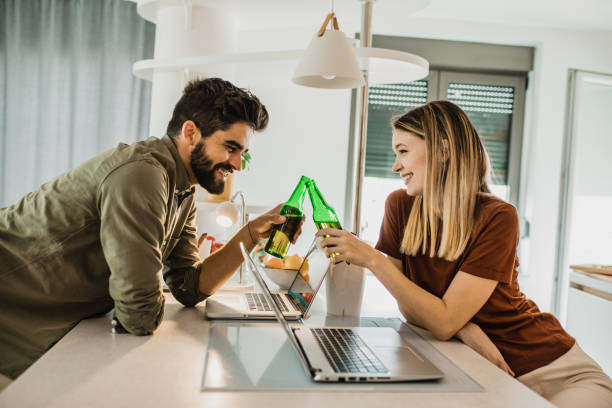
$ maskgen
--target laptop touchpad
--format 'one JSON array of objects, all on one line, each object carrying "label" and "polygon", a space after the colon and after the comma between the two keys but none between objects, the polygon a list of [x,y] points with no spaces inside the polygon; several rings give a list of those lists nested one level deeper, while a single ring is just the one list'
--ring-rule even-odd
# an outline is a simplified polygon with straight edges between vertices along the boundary
[{"label": "laptop touchpad", "polygon": [[244,308],[244,295],[223,294],[221,295],[213,296],[208,299],[206,303],[215,303],[215,307],[220,306],[230,309],[241,310]]}]

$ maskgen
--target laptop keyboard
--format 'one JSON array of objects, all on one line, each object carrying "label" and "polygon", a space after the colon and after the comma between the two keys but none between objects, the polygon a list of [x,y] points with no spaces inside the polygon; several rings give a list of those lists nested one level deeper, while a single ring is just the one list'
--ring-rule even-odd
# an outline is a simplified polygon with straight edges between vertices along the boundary
[{"label": "laptop keyboard", "polygon": [[[272,307],[268,302],[263,293],[245,293],[250,311],[272,311]],[[281,312],[289,312],[289,311],[284,302],[281,295],[277,293],[273,293],[272,295],[277,301],[280,306]]]},{"label": "laptop keyboard", "polygon": [[311,331],[322,349],[335,372],[366,373],[384,373],[389,372],[378,358],[372,353],[359,336],[354,333],[351,329],[335,328],[311,328]]}]

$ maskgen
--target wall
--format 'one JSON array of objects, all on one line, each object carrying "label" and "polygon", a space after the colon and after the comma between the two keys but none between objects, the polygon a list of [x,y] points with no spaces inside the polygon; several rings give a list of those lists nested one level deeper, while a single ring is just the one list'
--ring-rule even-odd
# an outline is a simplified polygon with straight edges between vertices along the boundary
[{"label": "wall", "polygon": [[[252,162],[249,170],[235,174],[235,190],[245,191],[248,205],[272,207],[287,200],[302,175],[314,178],[324,197],[342,220],[344,210],[350,106],[350,90],[325,90],[302,87],[291,83],[290,79],[297,61],[277,61],[268,63],[241,64],[236,72],[235,81],[237,85],[251,89],[266,106],[271,117],[267,130],[252,137],[250,149]],[[262,44],[273,44],[277,50],[296,50],[296,44],[300,44],[305,48],[312,34],[304,30],[290,31],[284,30],[282,34],[272,32],[240,33],[237,52],[251,52],[264,50]],[[311,220],[312,211],[307,198],[304,208],[309,219],[304,223],[302,238],[290,252],[304,253],[316,230]]]},{"label": "wall", "polygon": [[[520,284],[524,292],[544,310],[550,310],[554,275],[559,201],[559,188],[567,88],[567,73],[569,68],[612,73],[612,31],[585,31],[492,24],[482,24],[413,18],[398,15],[393,19],[386,20],[384,26],[374,24],[374,33],[451,40],[527,45],[536,47],[535,67],[530,77],[525,118],[522,181],[524,213],[530,223],[530,237],[525,241],[520,254],[522,273]],[[300,174],[307,174],[316,179],[331,205],[341,212],[343,207],[349,118],[349,94],[345,91],[328,91],[299,88],[288,82],[293,64],[287,63],[274,68],[252,69],[237,76],[237,81],[243,86],[252,80],[254,90],[271,110],[271,126],[264,134],[255,136],[253,142],[254,162],[253,169],[238,178],[237,185],[248,193],[250,203],[271,205],[286,200]],[[277,30],[240,32],[238,46],[241,51],[297,49],[305,46],[316,28],[312,27]],[[350,33],[358,29],[353,22],[347,22],[345,30]],[[259,76],[274,80],[257,82]]]}]

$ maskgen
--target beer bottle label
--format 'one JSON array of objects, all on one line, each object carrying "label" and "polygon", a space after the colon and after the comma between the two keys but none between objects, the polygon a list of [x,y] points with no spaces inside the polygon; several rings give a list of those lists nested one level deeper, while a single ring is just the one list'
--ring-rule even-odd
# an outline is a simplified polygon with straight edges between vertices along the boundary
[{"label": "beer bottle label", "polygon": [[308,177],[302,176],[299,182],[288,201],[282,207],[279,214],[285,216],[286,220],[283,224],[275,225],[266,245],[264,249],[267,253],[280,258],[284,257],[299,228],[301,220],[303,216],[303,203],[307,190],[306,184],[310,180]]}]

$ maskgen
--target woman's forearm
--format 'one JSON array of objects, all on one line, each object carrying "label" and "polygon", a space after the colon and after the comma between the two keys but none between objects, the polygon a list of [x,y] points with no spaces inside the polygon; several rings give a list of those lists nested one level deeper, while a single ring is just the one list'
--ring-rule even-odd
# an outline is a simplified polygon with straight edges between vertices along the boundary
[{"label": "woman's forearm", "polygon": [[378,251],[367,266],[394,297],[401,312],[408,322],[415,324],[428,330],[437,338],[443,340],[449,340],[456,332],[451,317],[444,301],[421,288],[403,275],[390,260]]},{"label": "woman's forearm", "polygon": [[458,338],[465,344],[494,364],[509,374],[515,377],[515,374],[505,360],[497,347],[480,327],[472,322],[469,322],[457,332],[456,337]]},{"label": "woman's forearm", "polygon": [[497,285],[497,281],[480,277],[459,271],[454,278],[442,297],[436,296],[421,288],[403,275],[400,270],[401,262],[398,258],[389,259],[384,254],[365,243],[347,231],[328,228],[317,231],[317,236],[323,237],[321,244],[325,249],[327,255],[335,254],[334,261],[345,261],[369,268],[396,300],[400,309],[407,320],[429,330],[439,339],[449,339],[471,319],[486,302]]}]

